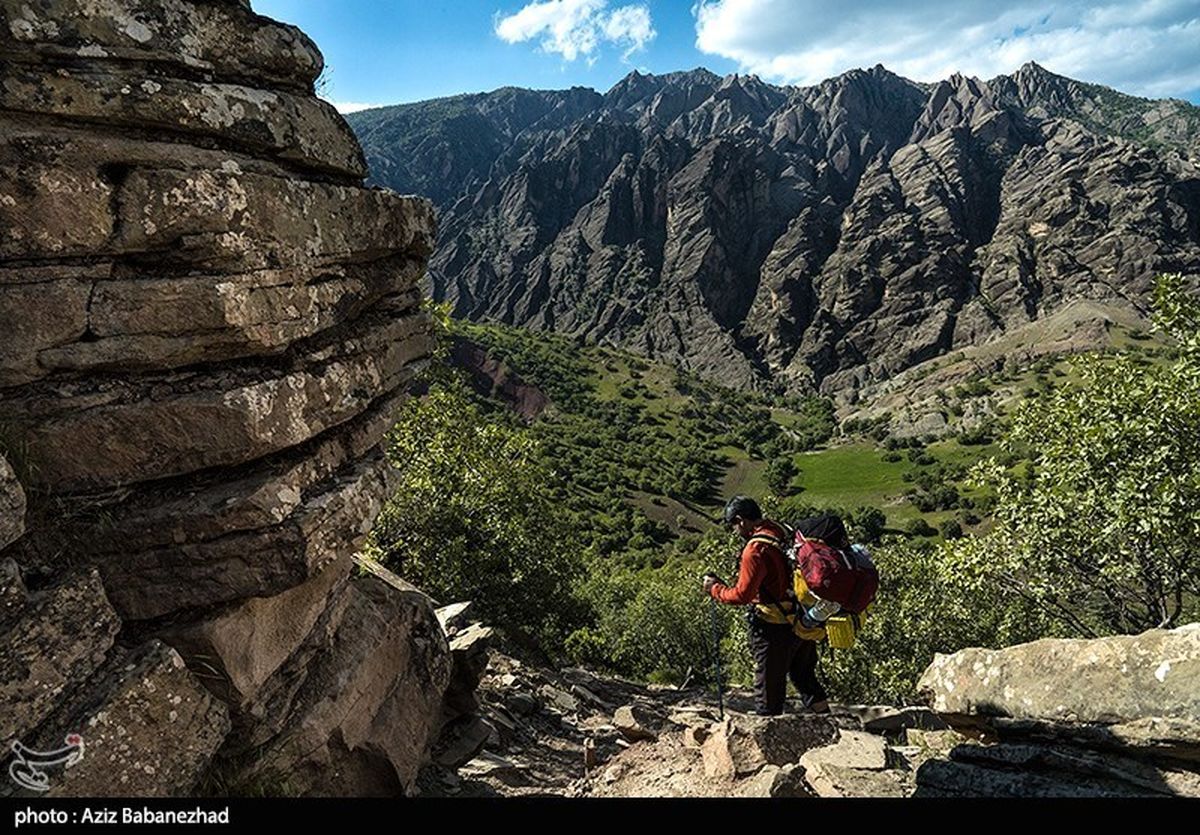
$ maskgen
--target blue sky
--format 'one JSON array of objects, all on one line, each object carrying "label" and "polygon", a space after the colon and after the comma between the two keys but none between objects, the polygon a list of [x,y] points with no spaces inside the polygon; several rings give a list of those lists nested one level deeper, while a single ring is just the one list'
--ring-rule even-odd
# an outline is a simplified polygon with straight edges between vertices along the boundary
[{"label": "blue sky", "polygon": [[253,0],[257,12],[301,26],[322,48],[329,69],[323,95],[345,110],[514,86],[557,89],[579,84],[604,91],[632,69],[657,73],[704,66],[718,73],[752,72],[773,83],[811,84],[849,69],[879,64],[921,82],[941,79],[956,71],[988,79],[1033,59],[1055,72],[1145,96],[1184,98],[1200,104],[1200,0],[1031,0],[1003,5],[986,0],[928,0],[919,4],[900,4],[887,0],[545,0]]}]

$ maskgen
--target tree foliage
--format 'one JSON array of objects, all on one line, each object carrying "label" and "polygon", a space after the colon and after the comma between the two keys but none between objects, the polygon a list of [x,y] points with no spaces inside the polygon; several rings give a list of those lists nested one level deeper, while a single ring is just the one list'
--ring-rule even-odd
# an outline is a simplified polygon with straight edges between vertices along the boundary
[{"label": "tree foliage", "polygon": [[1163,364],[1144,363],[1129,355],[1080,357],[1074,364],[1082,382],[1078,387],[1060,387],[1019,407],[1001,447],[1005,452],[1028,451],[1032,463],[1024,469],[1010,469],[994,458],[977,465],[972,478],[994,488],[996,528],[986,536],[958,541],[953,551],[954,562],[976,589],[988,585],[1037,604],[1078,635],[1132,632],[1174,625],[1195,612],[1200,588],[1200,307],[1177,275],[1163,278],[1156,294],[1156,326],[1179,345],[1174,358]]},{"label": "tree foliage", "polygon": [[395,492],[383,510],[371,535],[372,550],[383,563],[442,601],[473,599],[491,621],[541,641],[561,640],[572,617],[572,585],[583,564],[545,487],[550,478],[538,461],[535,444],[521,430],[486,419],[458,385],[438,383],[424,399],[409,401],[388,439],[388,455],[399,471]]}]

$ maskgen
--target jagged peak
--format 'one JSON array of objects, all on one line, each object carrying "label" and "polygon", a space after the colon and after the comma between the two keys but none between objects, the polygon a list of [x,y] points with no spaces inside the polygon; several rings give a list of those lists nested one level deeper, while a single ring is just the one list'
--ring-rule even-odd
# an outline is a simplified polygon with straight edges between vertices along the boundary
[{"label": "jagged peak", "polygon": [[1059,77],[1036,62],[1031,60],[1021,66],[1013,75],[1029,75],[1050,76]]}]

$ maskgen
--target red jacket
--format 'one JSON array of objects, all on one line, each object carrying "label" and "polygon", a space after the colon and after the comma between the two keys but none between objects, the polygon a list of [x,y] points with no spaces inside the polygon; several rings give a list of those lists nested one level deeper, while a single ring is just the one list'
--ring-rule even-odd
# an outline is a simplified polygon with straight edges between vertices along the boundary
[{"label": "red jacket", "polygon": [[[784,553],[778,548],[766,543],[750,541],[745,545],[740,557],[738,581],[732,588],[718,582],[711,589],[711,596],[721,603],[736,605],[755,603],[773,603],[783,601],[791,586],[791,578]],[[786,533],[777,523],[763,519],[754,531],[751,538],[764,535],[774,537],[782,542],[786,542]],[[769,597],[760,600],[760,590]]]}]

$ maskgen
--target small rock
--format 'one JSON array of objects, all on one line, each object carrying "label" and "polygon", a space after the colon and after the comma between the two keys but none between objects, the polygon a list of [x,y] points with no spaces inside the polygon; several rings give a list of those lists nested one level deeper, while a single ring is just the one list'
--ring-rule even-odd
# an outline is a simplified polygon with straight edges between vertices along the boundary
[{"label": "small rock", "polygon": [[801,762],[831,762],[843,767],[879,770],[887,767],[886,742],[879,736],[860,731],[843,730],[835,744],[809,750],[801,757]]},{"label": "small rock", "polygon": [[489,778],[496,779],[508,785],[521,785],[527,782],[524,772],[524,768],[512,761],[491,753],[485,752],[472,760],[459,769],[460,776],[469,779]]},{"label": "small rock", "polygon": [[656,726],[661,722],[661,718],[641,705],[637,704],[623,706],[617,709],[613,716],[612,724],[630,741],[649,740],[656,740],[657,734],[650,728]]},{"label": "small rock", "polygon": [[839,714],[855,717],[863,731],[875,734],[891,734],[910,727],[928,730],[944,730],[950,726],[944,720],[929,708],[919,707],[903,707],[850,705],[837,708]]},{"label": "small rock", "polygon": [[538,699],[529,693],[518,691],[505,696],[505,703],[516,715],[523,716],[527,716],[536,712],[540,706]]},{"label": "small rock", "polygon": [[549,706],[551,706],[564,713],[574,713],[578,711],[579,707],[578,700],[571,694],[549,685],[544,685],[539,689],[539,693]]},{"label": "small rock", "polygon": [[692,726],[686,728],[683,733],[683,739],[685,747],[700,749],[709,736],[709,731],[707,727],[699,726]]},{"label": "small rock", "polygon": [[584,740],[584,763],[585,769],[590,769],[596,767],[599,763],[596,747],[594,739],[589,737]]},{"label": "small rock", "polygon": [[589,689],[579,684],[573,684],[571,687],[571,693],[586,702],[604,711],[613,711],[613,705],[600,697],[595,693]]},{"label": "small rock", "polygon": [[494,729],[478,716],[457,720],[449,724],[442,732],[435,746],[434,762],[448,768],[456,768],[474,759],[483,749]]},{"label": "small rock", "polygon": [[449,635],[466,629],[473,622],[474,606],[473,602],[467,601],[444,606],[436,610],[435,614],[444,631]]},{"label": "small rock", "polygon": [[798,765],[780,766],[768,765],[756,774],[741,782],[734,792],[735,797],[808,797],[812,794],[805,781],[805,769]]}]

